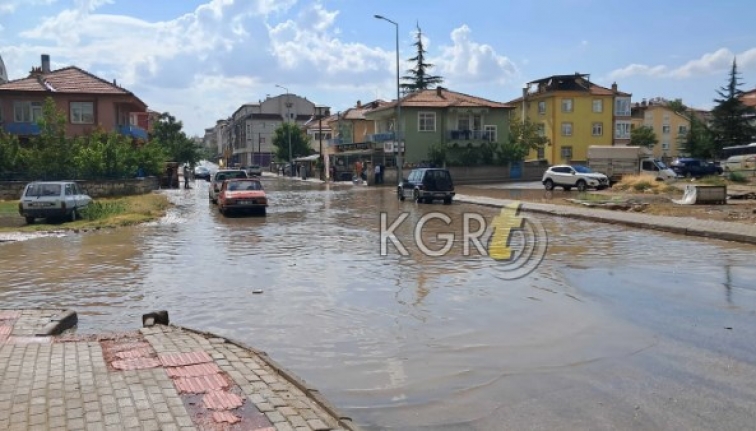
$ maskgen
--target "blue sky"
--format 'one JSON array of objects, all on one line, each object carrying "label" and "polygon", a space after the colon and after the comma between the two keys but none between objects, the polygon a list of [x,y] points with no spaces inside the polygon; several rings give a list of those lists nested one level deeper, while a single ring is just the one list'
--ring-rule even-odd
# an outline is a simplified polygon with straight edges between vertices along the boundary
[{"label": "blue sky", "polygon": [[109,80],[114,79],[144,100],[152,109],[171,112],[184,122],[187,133],[200,135],[218,119],[230,116],[239,105],[282,93],[276,84],[335,111],[378,98],[389,100],[395,96],[395,34],[393,25],[372,17],[378,13],[400,23],[400,50],[402,74],[410,65],[402,61],[413,56],[413,36],[417,23],[423,29],[429,61],[436,66],[431,72],[445,77],[444,87],[499,101],[517,98],[524,82],[555,74],[588,73],[596,83],[607,86],[616,80],[621,90],[632,93],[634,101],[652,97],[681,98],[693,107],[710,108],[717,88],[725,83],[731,61],[736,54],[746,90],[756,87],[756,31],[752,30],[756,4],[752,0],[704,1],[526,0],[419,1],[403,0],[333,0],[313,1],[279,0],[0,0],[0,50],[11,79],[25,77],[32,66],[38,66],[41,53],[50,54],[53,68],[76,65]]}]

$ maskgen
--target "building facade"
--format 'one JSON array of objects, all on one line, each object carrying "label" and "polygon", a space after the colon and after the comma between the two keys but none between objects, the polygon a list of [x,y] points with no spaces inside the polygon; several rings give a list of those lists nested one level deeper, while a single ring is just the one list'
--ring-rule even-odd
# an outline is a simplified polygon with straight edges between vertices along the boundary
[{"label": "building facade", "polygon": [[654,157],[668,159],[683,156],[680,152],[680,142],[686,137],[690,127],[690,119],[686,114],[677,112],[670,108],[666,99],[658,97],[648,100],[644,99],[639,103],[635,103],[632,108],[632,114],[633,129],[637,127],[644,126],[652,128],[659,143],[652,148]]},{"label": "building facade", "polygon": [[77,67],[71,66],[56,70],[50,70],[50,59],[48,55],[42,55],[41,67],[33,67],[28,77],[9,81],[0,85],[0,122],[5,131],[25,139],[40,134],[40,128],[38,122],[42,117],[44,103],[47,98],[52,98],[58,111],[66,115],[65,133],[68,137],[92,133],[97,127],[109,132],[116,132],[140,140],[147,140],[150,126],[150,116],[145,103],[134,94],[117,85],[116,81],[109,82]]},{"label": "building facade", "polygon": [[626,145],[630,143],[631,119],[631,95],[618,90],[615,82],[610,89],[590,82],[590,75],[577,73],[573,75],[556,75],[529,82],[523,90],[523,96],[508,103],[516,108],[513,113],[513,121],[522,121],[526,118],[537,125],[540,134],[547,137],[550,142],[546,147],[532,151],[528,158],[532,159],[547,160],[549,164],[570,163],[583,163],[587,161],[587,150],[590,145]]}]

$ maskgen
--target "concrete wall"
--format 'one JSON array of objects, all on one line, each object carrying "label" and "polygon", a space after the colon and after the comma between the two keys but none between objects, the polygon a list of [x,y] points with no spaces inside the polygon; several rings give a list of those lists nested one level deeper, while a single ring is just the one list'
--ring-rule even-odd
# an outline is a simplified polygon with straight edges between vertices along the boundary
[{"label": "concrete wall", "polygon": [[[149,193],[159,188],[158,177],[148,177],[143,179],[135,179],[92,181],[76,181],[84,192],[94,198],[113,196],[136,195]],[[0,182],[0,200],[19,200],[25,186],[29,182],[15,181],[10,181],[6,182]]]},{"label": "concrete wall", "polygon": [[[513,182],[540,181],[548,166],[523,166],[522,171],[522,175],[518,178],[510,178],[510,166],[477,166],[473,167],[451,167],[447,168],[451,175],[455,185],[467,185],[492,183]],[[387,169],[384,175],[384,186],[396,187],[398,184],[396,169]],[[411,170],[411,168],[406,168],[402,171],[405,179]]]}]

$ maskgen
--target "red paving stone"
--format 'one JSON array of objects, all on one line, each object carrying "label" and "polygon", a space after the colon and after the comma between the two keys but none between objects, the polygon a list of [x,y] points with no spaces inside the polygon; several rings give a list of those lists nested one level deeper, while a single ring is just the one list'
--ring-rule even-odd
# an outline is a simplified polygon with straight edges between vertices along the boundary
[{"label": "red paving stone", "polygon": [[242,398],[237,395],[231,393],[219,391],[212,391],[203,396],[203,404],[205,408],[213,410],[230,410],[242,406],[243,402]]},{"label": "red paving stone", "polygon": [[0,335],[9,335],[11,332],[13,327],[8,325],[0,325]]},{"label": "red paving stone", "polygon": [[159,355],[160,362],[166,367],[174,367],[200,364],[210,362],[212,362],[212,358],[204,351],[195,351],[197,352],[183,353],[177,353],[163,354]]},{"label": "red paving stone", "polygon": [[167,374],[171,377],[191,377],[208,376],[218,374],[222,371],[220,369],[214,362],[204,364],[175,367],[166,368]]},{"label": "red paving stone", "polygon": [[115,353],[115,357],[119,359],[128,359],[144,357],[150,357],[155,351],[150,347],[141,347],[132,350],[120,351]]},{"label": "red paving stone", "polygon": [[213,420],[217,422],[227,422],[233,424],[241,421],[241,418],[228,411],[217,411],[213,413]]},{"label": "red paving stone", "polygon": [[115,369],[120,370],[133,370],[146,369],[160,367],[161,363],[157,359],[153,358],[132,358],[128,359],[113,361],[111,364]]},{"label": "red paving stone", "polygon": [[17,311],[13,311],[3,310],[1,311],[0,312],[0,320],[14,320],[19,318],[21,314],[21,313]]},{"label": "red paving stone", "polygon": [[175,385],[181,394],[198,394],[207,393],[228,388],[230,384],[222,375],[218,374],[194,377],[180,377],[174,380]]},{"label": "red paving stone", "polygon": [[107,349],[112,352],[115,353],[134,350],[141,349],[152,349],[152,346],[147,342],[135,341],[137,342],[111,342],[110,340],[106,340],[103,344],[107,344]]}]

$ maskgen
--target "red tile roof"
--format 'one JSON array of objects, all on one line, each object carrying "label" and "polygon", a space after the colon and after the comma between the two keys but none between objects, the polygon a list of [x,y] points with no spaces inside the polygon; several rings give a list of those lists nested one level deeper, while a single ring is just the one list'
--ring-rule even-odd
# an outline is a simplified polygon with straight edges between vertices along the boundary
[{"label": "red tile roof", "polygon": [[[501,108],[514,108],[511,105],[461,93],[448,90],[444,88],[432,89],[417,91],[401,99],[401,107],[437,108],[460,107],[478,107]],[[396,107],[396,102],[392,101],[372,111],[373,112],[380,111]]]},{"label": "red tile roof", "polygon": [[71,66],[46,73],[42,73],[37,68],[29,77],[10,81],[0,85],[0,91],[34,92],[47,93],[67,93],[124,95],[136,97],[133,93],[119,86],[75,66]]},{"label": "red tile roof", "polygon": [[756,107],[756,89],[752,90],[744,93],[740,98],[743,104],[744,104],[751,107]]}]

